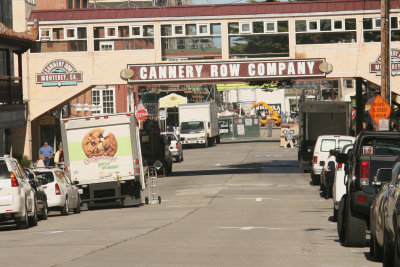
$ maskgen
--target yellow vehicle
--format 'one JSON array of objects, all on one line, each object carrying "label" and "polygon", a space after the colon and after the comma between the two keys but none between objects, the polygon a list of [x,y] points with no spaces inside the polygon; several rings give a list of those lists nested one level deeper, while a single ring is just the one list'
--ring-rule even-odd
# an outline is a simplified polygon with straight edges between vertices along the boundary
[{"label": "yellow vehicle", "polygon": [[[272,108],[267,104],[264,102],[255,102],[252,104],[252,108],[254,108],[256,112],[256,114],[260,117],[260,121],[262,125],[262,126],[266,126],[269,119],[272,119],[277,127],[278,126],[281,124],[282,120],[281,116]],[[264,108],[259,108],[262,107]]]}]

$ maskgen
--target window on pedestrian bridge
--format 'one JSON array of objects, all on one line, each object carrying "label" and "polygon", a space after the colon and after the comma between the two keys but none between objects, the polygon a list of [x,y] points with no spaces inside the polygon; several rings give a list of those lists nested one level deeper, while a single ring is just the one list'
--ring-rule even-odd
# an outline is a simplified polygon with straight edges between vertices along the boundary
[{"label": "window on pedestrian bridge", "polygon": [[343,43],[353,43],[357,42],[356,25],[356,18],[338,18],[336,19],[323,19],[301,20],[295,20],[296,42],[297,45],[312,44],[320,44]]},{"label": "window on pedestrian bridge", "polygon": [[133,50],[154,49],[154,25],[128,25],[124,26],[97,26],[93,28],[94,46],[94,51],[105,51],[128,50]]},{"label": "window on pedestrian bridge", "polygon": [[280,57],[289,57],[289,44],[288,21],[269,21],[259,21],[237,22],[228,22],[229,48],[229,58],[257,58]]},{"label": "window on pedestrian bridge", "polygon": [[[364,18],[363,21],[363,34],[364,42],[381,42],[381,21],[380,17],[376,17],[372,18]],[[390,30],[391,28],[391,41],[400,41],[400,30],[399,17],[391,17]]]},{"label": "window on pedestrian bridge", "polygon": [[87,51],[87,27],[43,27],[39,29],[39,37],[37,41],[30,51],[32,53],[60,52],[72,52]]},{"label": "window on pedestrian bridge", "polygon": [[162,61],[196,60],[222,59],[221,27],[221,23],[190,23],[188,24],[167,24],[161,25],[161,34],[162,56]]}]

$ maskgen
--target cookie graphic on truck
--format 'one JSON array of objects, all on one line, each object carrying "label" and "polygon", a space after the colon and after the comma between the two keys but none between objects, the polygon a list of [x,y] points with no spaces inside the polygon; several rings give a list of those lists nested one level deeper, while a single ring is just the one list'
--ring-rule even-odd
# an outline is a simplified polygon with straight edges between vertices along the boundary
[{"label": "cookie graphic on truck", "polygon": [[89,131],[84,137],[82,141],[82,148],[88,158],[103,156],[107,156],[112,157],[116,154],[118,148],[118,144],[116,138],[114,134],[110,132],[105,132],[105,130],[101,128],[96,128]]}]

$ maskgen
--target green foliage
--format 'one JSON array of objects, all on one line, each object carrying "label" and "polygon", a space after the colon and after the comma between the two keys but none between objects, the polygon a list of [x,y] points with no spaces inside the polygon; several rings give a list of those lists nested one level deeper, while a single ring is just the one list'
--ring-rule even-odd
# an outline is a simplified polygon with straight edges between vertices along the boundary
[{"label": "green foliage", "polygon": [[26,155],[23,155],[21,159],[20,157],[17,158],[20,164],[23,168],[27,168],[31,167],[32,163],[32,159],[31,161]]}]

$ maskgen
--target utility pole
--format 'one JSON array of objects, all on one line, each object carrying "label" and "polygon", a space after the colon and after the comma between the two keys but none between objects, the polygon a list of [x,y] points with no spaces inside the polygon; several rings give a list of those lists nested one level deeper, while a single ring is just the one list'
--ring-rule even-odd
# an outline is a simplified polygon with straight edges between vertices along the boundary
[{"label": "utility pole", "polygon": [[389,5],[389,0],[381,0],[381,96],[385,101],[391,105],[390,100],[391,99],[390,94],[390,75],[391,69],[390,64],[391,66],[390,57],[390,34]]}]

